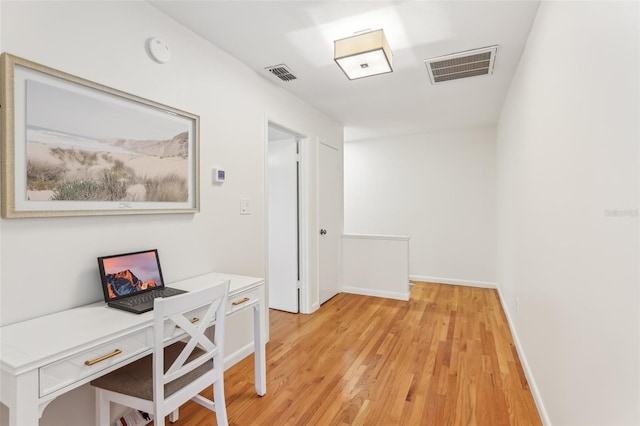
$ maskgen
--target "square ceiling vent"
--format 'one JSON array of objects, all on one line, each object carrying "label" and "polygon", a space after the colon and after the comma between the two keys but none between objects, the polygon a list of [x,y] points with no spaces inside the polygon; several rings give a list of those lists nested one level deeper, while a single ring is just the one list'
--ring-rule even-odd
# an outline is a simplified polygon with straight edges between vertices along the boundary
[{"label": "square ceiling vent", "polygon": [[286,82],[291,81],[297,79],[297,78],[288,67],[284,64],[274,65],[275,66],[266,67],[265,69],[275,76],[281,80]]},{"label": "square ceiling vent", "polygon": [[483,75],[489,75],[493,74],[494,63],[498,45],[456,53],[429,59],[424,61],[428,71],[431,83],[434,84],[459,79]]}]

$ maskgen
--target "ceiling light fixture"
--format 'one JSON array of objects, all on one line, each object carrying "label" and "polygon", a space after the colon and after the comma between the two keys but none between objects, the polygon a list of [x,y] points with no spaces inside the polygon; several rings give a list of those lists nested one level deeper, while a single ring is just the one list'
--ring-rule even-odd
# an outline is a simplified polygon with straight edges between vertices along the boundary
[{"label": "ceiling light fixture", "polygon": [[383,30],[377,30],[359,34],[346,38],[334,41],[334,57],[335,61],[350,80],[381,74],[389,73],[393,71],[392,64],[392,54],[385,36]]}]

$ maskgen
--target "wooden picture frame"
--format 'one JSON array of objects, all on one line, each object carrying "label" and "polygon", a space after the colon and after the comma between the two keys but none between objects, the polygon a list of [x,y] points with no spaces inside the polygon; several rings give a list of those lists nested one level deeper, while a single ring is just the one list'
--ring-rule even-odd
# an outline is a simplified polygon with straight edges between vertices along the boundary
[{"label": "wooden picture frame", "polygon": [[170,107],[8,54],[4,52],[0,58],[0,91],[2,146],[1,152],[2,180],[1,214],[3,218],[140,214],[193,213],[199,212],[199,116]]}]

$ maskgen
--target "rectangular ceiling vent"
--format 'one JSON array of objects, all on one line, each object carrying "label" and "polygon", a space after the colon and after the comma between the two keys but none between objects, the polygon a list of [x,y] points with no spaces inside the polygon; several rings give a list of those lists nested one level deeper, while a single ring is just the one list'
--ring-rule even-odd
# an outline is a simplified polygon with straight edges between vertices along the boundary
[{"label": "rectangular ceiling vent", "polygon": [[453,80],[483,75],[489,75],[493,74],[494,63],[498,45],[456,53],[425,60],[425,64],[432,84]]},{"label": "rectangular ceiling vent", "polygon": [[297,79],[297,78],[288,67],[284,64],[277,65],[265,68],[267,70],[281,80],[286,82],[291,81]]}]

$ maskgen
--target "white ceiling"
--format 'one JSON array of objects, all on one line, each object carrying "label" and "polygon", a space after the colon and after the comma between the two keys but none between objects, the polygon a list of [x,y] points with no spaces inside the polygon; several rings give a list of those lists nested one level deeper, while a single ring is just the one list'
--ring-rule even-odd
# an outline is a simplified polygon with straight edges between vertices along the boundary
[{"label": "white ceiling", "polygon": [[[162,1],[149,1],[157,8],[194,32],[227,52],[266,78],[344,124],[346,141],[368,138],[491,124],[495,123],[536,13],[539,1],[338,1]],[[394,73],[349,81],[333,60],[333,41],[363,30],[383,28],[394,56]],[[498,44],[498,48],[493,75],[475,77],[432,85],[429,81],[424,59]],[[264,69],[282,63],[286,64],[298,78],[290,82],[283,82]]]}]

